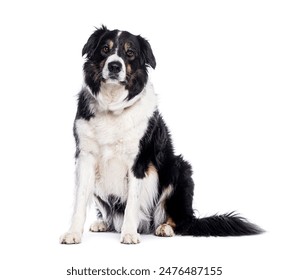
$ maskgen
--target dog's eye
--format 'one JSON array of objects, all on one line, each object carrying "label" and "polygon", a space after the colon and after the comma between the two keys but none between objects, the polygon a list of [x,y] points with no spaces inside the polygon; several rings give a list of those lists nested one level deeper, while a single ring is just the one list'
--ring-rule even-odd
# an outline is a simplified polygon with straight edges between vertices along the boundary
[{"label": "dog's eye", "polygon": [[104,47],[102,47],[101,51],[105,54],[109,53],[109,48],[106,44]]},{"label": "dog's eye", "polygon": [[126,55],[131,58],[134,56],[134,51],[130,49],[128,51],[127,49]]}]

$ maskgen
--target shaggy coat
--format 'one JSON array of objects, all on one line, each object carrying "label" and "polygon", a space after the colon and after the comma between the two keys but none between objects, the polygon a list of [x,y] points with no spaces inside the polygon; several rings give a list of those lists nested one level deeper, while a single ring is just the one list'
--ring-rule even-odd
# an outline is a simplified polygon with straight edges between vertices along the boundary
[{"label": "shaggy coat", "polygon": [[154,233],[158,236],[173,236],[174,234],[200,236],[233,236],[257,234],[263,231],[259,227],[233,213],[202,218],[196,218],[192,207],[194,190],[191,165],[179,155],[175,155],[169,131],[158,109],[156,96],[153,87],[148,79],[147,67],[156,68],[156,62],[150,44],[143,37],[133,35],[126,31],[110,30],[103,26],[92,34],[85,45],[82,54],[86,56],[84,67],[84,85],[79,94],[77,112],[74,124],[74,134],[76,142],[76,188],[74,212],[70,229],[59,239],[62,244],[80,243],[86,215],[86,210],[89,200],[94,199],[97,211],[97,220],[90,226],[90,231],[116,231],[121,233],[121,243],[131,244],[140,242],[140,233]]}]

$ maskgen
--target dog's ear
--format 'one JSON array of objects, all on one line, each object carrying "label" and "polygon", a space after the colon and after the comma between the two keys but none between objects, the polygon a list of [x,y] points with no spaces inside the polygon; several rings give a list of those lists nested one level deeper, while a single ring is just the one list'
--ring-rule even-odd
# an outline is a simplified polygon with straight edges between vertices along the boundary
[{"label": "dog's ear", "polygon": [[141,52],[141,58],[144,62],[145,64],[151,66],[154,70],[156,66],[156,61],[154,56],[150,45],[148,41],[139,35],[140,36],[137,36],[140,46]]},{"label": "dog's ear", "polygon": [[87,58],[91,58],[96,50],[98,46],[101,39],[108,30],[103,24],[101,27],[102,28],[96,29],[96,30],[89,38],[87,42],[84,46],[82,50],[82,55],[83,57],[86,53]]}]

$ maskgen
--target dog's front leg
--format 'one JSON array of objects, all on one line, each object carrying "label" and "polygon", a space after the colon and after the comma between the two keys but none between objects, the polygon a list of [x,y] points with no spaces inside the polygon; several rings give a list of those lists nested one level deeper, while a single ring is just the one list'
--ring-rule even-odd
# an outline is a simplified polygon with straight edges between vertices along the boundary
[{"label": "dog's front leg", "polygon": [[72,218],[71,225],[67,233],[60,237],[60,243],[65,244],[76,244],[80,243],[86,217],[86,213],[88,202],[91,196],[95,182],[95,173],[96,163],[95,156],[91,153],[81,152],[78,158],[76,168],[76,188],[74,206],[74,210]]},{"label": "dog's front leg", "polygon": [[139,221],[140,202],[139,199],[142,179],[137,179],[130,171],[129,175],[128,190],[128,197],[124,215],[124,219],[121,231],[121,243],[128,244],[135,244],[140,242],[140,236],[137,232]]}]

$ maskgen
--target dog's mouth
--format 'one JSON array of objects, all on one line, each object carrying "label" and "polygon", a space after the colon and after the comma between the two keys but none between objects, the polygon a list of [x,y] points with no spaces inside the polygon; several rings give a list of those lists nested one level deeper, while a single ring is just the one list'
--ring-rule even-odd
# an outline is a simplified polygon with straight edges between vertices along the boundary
[{"label": "dog's mouth", "polygon": [[117,80],[118,82],[119,78],[119,75],[114,73],[109,73],[109,79],[112,80]]},{"label": "dog's mouth", "polygon": [[118,74],[113,73],[109,73],[108,77],[102,77],[102,82],[106,83],[107,84],[116,84],[125,85],[127,84],[126,80],[121,78]]}]

